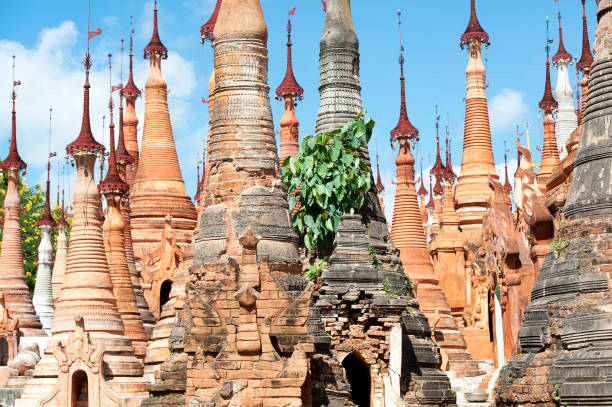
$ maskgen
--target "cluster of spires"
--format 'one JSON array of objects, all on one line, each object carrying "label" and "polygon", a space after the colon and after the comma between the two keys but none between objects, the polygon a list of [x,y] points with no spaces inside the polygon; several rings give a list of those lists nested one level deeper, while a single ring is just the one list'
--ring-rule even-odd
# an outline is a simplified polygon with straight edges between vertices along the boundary
[{"label": "cluster of spires", "polygon": [[[132,38],[130,38],[130,66],[128,83],[120,90],[119,121],[119,131],[117,147],[115,148],[115,128],[113,116],[112,84],[109,102],[110,120],[109,128],[110,142],[110,151],[106,176],[99,184],[99,191],[111,197],[117,196],[122,197],[129,191],[129,185],[119,174],[118,167],[133,164],[136,159],[126,149],[123,127],[123,96],[139,97],[141,93],[134,83],[132,69]],[[91,58],[88,49],[84,62],[86,74],[84,89],[83,115],[81,130],[77,139],[66,147],[66,151],[73,156],[81,154],[104,154],[105,147],[96,141],[91,130],[89,115],[89,70],[91,66]],[[391,141],[396,142],[404,148],[408,148],[409,143],[419,141],[419,130],[412,125],[407,114],[405,95],[404,60],[400,29],[400,55],[399,62],[401,74],[400,79],[401,94],[400,105],[400,115],[397,126],[391,131]],[[437,179],[433,190],[430,182],[430,198],[427,208],[434,206],[434,195],[440,195],[443,191],[441,183],[445,181],[452,184],[458,178],[453,170],[450,143],[447,129],[445,165],[442,161],[439,134],[439,115],[436,120],[436,159],[430,175]],[[281,99],[291,95],[294,102],[302,99],[304,90],[298,84],[293,72],[291,54],[291,19],[287,25],[287,69],[285,77],[276,91],[277,98]],[[9,170],[25,171],[27,166],[18,154],[16,132],[15,86],[19,84],[13,77],[12,108],[12,131],[9,155],[0,165],[0,169]],[[550,80],[550,66],[548,28],[547,21],[546,69],[545,91],[539,106],[548,116],[559,106],[553,95]],[[54,227],[66,224],[63,197],[60,221],[55,222],[51,216],[50,199],[50,159],[47,168],[46,197],[43,215],[37,224],[41,226]],[[489,36],[481,27],[476,16],[474,0],[471,0],[471,17],[467,29],[460,39],[462,46],[475,37],[488,45]],[[163,59],[167,58],[168,51],[160,40],[157,25],[157,2],[155,2],[154,27],[152,39],[145,49],[145,59],[153,52],[160,54]],[[587,74],[593,61],[588,38],[585,12],[583,16],[583,45],[582,56],[577,65],[578,70]],[[559,50],[552,59],[553,65],[565,61],[570,62],[573,58],[565,49],[563,42],[560,12],[559,15]],[[202,39],[211,40],[215,22],[222,0],[218,0],[212,17],[202,28]],[[384,188],[381,178],[377,154],[377,169],[376,190],[380,195]],[[204,166],[201,179],[198,168],[197,202],[204,185],[205,173]],[[423,171],[421,162],[421,185],[416,195],[425,197],[428,193],[424,185]],[[505,189],[509,193],[511,189],[509,182],[507,164],[507,155],[505,150]],[[399,22],[401,28],[401,13],[398,12]],[[109,53],[109,74],[111,68]],[[545,142],[544,146],[545,152],[548,146]],[[583,9],[586,3],[582,0]]]}]

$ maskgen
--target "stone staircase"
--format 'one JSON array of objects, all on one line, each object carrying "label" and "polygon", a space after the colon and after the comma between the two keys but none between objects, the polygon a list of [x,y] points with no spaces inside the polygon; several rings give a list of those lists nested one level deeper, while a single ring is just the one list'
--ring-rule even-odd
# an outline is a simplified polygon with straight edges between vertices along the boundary
[{"label": "stone staircase", "polygon": [[499,369],[495,369],[492,360],[477,361],[479,371],[486,373],[476,376],[468,376],[464,375],[462,369],[458,369],[458,372],[455,372],[451,363],[451,370],[446,372],[450,380],[452,389],[456,392],[457,398],[457,406],[462,407],[486,407],[490,406],[492,401],[490,397]]}]

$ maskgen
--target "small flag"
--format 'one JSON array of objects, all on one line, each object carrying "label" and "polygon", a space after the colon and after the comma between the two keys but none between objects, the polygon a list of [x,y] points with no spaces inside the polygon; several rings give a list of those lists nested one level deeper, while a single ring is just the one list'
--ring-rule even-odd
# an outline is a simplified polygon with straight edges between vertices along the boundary
[{"label": "small flag", "polygon": [[294,9],[289,10],[289,15],[295,15],[296,7],[292,8]]},{"label": "small flag", "polygon": [[505,152],[508,153],[510,152],[510,149],[505,149]]},{"label": "small flag", "polygon": [[206,100],[203,96],[201,99],[202,103],[207,104],[209,103],[209,100]]},{"label": "small flag", "polygon": [[275,132],[278,136],[279,135],[282,133],[278,130],[275,130]]},{"label": "small flag", "polygon": [[115,91],[123,89],[123,85],[121,84],[113,86],[112,85],[111,93],[115,92]]},{"label": "small flag", "polygon": [[440,116],[438,115],[436,118],[437,122],[438,121],[440,120]]},{"label": "small flag", "polygon": [[524,136],[524,133],[518,133],[518,137],[520,137]]},{"label": "small flag", "polygon": [[539,145],[536,145],[536,150],[540,152],[542,151]]},{"label": "small flag", "polygon": [[98,30],[93,31],[89,31],[88,34],[88,39],[91,39],[97,36],[102,34],[102,32],[101,28],[96,29]]},{"label": "small flag", "polygon": [[22,84],[20,80],[16,81],[14,81],[14,86],[18,86]]},{"label": "small flag", "polygon": [[327,12],[326,7],[326,0],[321,0],[322,5],[323,7],[323,11],[326,13]]}]

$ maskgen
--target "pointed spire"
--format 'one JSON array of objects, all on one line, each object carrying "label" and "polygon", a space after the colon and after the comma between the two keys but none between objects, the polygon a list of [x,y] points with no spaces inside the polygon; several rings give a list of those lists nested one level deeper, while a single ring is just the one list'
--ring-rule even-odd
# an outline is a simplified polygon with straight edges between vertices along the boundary
[{"label": "pointed spire", "polygon": [[553,56],[552,61],[553,65],[563,61],[566,62],[571,63],[572,59],[573,59],[572,55],[567,52],[564,46],[563,39],[562,30],[561,17],[561,13],[559,10],[558,14],[559,26],[559,47],[557,53]]},{"label": "pointed spire", "polygon": [[200,31],[201,33],[202,42],[203,44],[206,40],[211,41],[213,40],[214,30],[218,16],[222,1],[223,0],[217,0],[215,8],[212,15],[206,23],[202,26]]},{"label": "pointed spire", "polygon": [[130,49],[129,58],[129,78],[127,83],[122,90],[121,93],[122,96],[133,96],[137,97],[141,96],[141,91],[137,87],[134,82],[133,75],[133,39],[134,29],[131,21]]},{"label": "pointed spire", "polygon": [[59,221],[57,223],[58,226],[68,226],[68,222],[66,221],[65,214],[65,206],[64,193],[64,189],[62,189],[62,197],[61,212]]},{"label": "pointed spire", "polygon": [[163,59],[167,59],[168,55],[168,51],[161,41],[158,32],[158,19],[157,0],[155,0],[154,17],[154,21],[153,34],[149,44],[145,47],[144,52],[144,57],[145,59],[149,57],[151,53],[155,52],[160,54]]},{"label": "pointed spire", "polygon": [[377,162],[377,173],[376,188],[376,192],[379,194],[381,194],[384,190],[385,189],[381,179],[379,163],[379,156],[377,152],[376,156]]},{"label": "pointed spire", "polygon": [[418,141],[419,137],[419,131],[413,126],[408,118],[406,107],[405,94],[404,58],[403,55],[404,48],[402,43],[401,32],[401,11],[398,10],[398,21],[400,36],[400,53],[399,62],[401,75],[400,78],[401,93],[400,112],[399,120],[395,128],[390,133],[392,143],[396,140],[402,142],[398,139],[403,138],[410,140]]},{"label": "pointed spire", "polygon": [[291,33],[292,27],[290,17],[288,17],[287,30],[287,35],[288,39],[287,44],[287,64],[286,73],[284,78],[280,85],[276,90],[276,98],[281,101],[286,94],[294,94],[294,101],[302,100],[304,91],[302,87],[297,82],[294,76],[292,65],[292,50]]},{"label": "pointed spire", "polygon": [[440,177],[444,173],[445,167],[442,161],[440,154],[441,148],[440,149],[439,130],[439,123],[440,117],[437,113],[437,106],[436,108],[436,142],[437,144],[436,151],[437,149],[436,158],[434,165],[430,171],[430,175],[431,174],[437,177],[436,178]]},{"label": "pointed spire", "polygon": [[194,200],[196,203],[199,202],[200,198],[200,184],[201,186],[200,179],[200,166],[198,163],[197,168],[197,179],[196,177],[197,182],[196,193],[194,196]]},{"label": "pointed spire", "polygon": [[110,119],[109,129],[110,137],[110,153],[108,163],[108,169],[106,178],[102,181],[100,183],[98,187],[103,194],[110,193],[122,194],[128,191],[129,187],[119,176],[117,169],[117,163],[115,149],[115,143],[113,115],[112,84],[111,68],[112,70],[111,60],[112,56],[109,52],[108,56],[109,60],[109,71],[110,93],[109,105]]},{"label": "pointed spire", "polygon": [[[119,130],[118,143],[117,148],[115,154],[117,163],[122,164],[132,164],[135,160],[129,153],[126,148],[125,143],[124,131],[123,112],[123,94],[124,88],[122,87],[120,91],[120,95],[119,116]],[[121,40],[122,44],[121,73],[121,86],[123,82],[122,74],[123,70],[123,39]],[[111,98],[112,96],[112,92],[115,88],[111,86]],[[130,61],[131,59],[131,47],[130,45]],[[131,74],[131,68],[130,71]]]},{"label": "pointed spire", "polygon": [[589,40],[587,22],[585,0],[582,0],[583,14],[582,21],[583,19],[583,30],[582,49],[582,53],[581,58],[578,62],[576,66],[577,70],[582,72],[590,70],[590,68],[593,62],[593,57]]},{"label": "pointed spire", "polygon": [[426,207],[429,210],[433,210],[435,206],[435,202],[434,195],[432,191],[432,186],[433,182],[432,181],[432,177],[430,173],[429,193],[429,199],[427,204]]},{"label": "pointed spire", "polygon": [[27,169],[27,165],[20,157],[17,146],[16,125],[16,110],[15,106],[16,94],[15,87],[21,85],[21,81],[15,81],[15,55],[13,55],[13,88],[11,96],[12,102],[12,130],[9,155],[0,164],[0,169],[8,170],[14,168],[19,171]]},{"label": "pointed spire", "polygon": [[67,146],[66,149],[67,154],[71,155],[75,155],[79,153],[91,153],[93,154],[104,153],[105,149],[104,146],[97,142],[94,137],[91,128],[89,106],[90,99],[89,94],[90,90],[89,77],[89,73],[92,63],[91,57],[88,50],[85,57],[84,62],[86,77],[84,87],[84,94],[83,113],[81,130],[77,139]]},{"label": "pointed spire", "polygon": [[462,35],[460,45],[462,49],[470,40],[477,39],[488,46],[489,44],[489,36],[484,30],[480,24],[477,17],[476,13],[475,4],[475,0],[471,0],[470,19],[467,27],[465,31]]},{"label": "pointed spire", "polygon": [[50,202],[50,171],[51,167],[50,163],[50,159],[49,157],[47,168],[46,194],[43,214],[41,218],[37,223],[37,226],[44,226],[55,227],[56,223],[53,219],[51,215]]},{"label": "pointed spire", "polygon": [[507,154],[508,150],[506,147],[506,142],[504,139],[504,155],[505,175],[505,179],[504,188],[509,194],[512,190],[512,186],[510,185],[508,173],[507,158]]},{"label": "pointed spire", "polygon": [[119,128],[118,143],[117,148],[115,153],[117,162],[120,164],[131,164],[136,160],[129,153],[126,148],[125,143],[124,131],[123,126],[123,99],[120,95],[119,118]]},{"label": "pointed spire", "polygon": [[547,31],[546,52],[546,72],[545,89],[543,97],[539,104],[539,108],[545,111],[545,114],[551,114],[553,110],[557,108],[558,104],[553,95],[551,86],[550,73],[550,60],[549,62],[550,45],[551,41],[548,36],[549,22],[548,18],[546,18]]},{"label": "pointed spire", "polygon": [[447,129],[446,148],[446,164],[444,172],[444,179],[449,182],[452,183],[457,177],[452,168],[452,164],[451,149],[450,141],[448,137],[448,131]]},{"label": "pointed spire", "polygon": [[425,196],[427,195],[427,191],[425,187],[424,187],[423,168],[423,164],[421,160],[420,178],[421,182],[421,184],[419,190],[417,191],[417,195],[420,196]]}]

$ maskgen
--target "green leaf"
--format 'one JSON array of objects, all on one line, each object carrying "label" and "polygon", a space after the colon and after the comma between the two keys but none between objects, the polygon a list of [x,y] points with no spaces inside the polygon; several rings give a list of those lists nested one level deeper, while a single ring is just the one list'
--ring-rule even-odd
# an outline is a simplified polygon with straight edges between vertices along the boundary
[{"label": "green leaf", "polygon": [[320,163],[322,164],[318,164],[316,168],[316,171],[319,176],[319,177],[324,178],[326,177],[328,173],[328,169],[327,164],[326,164]]},{"label": "green leaf", "polygon": [[293,211],[297,203],[297,199],[298,200],[296,195],[289,195],[288,198],[289,208],[291,212]]}]

